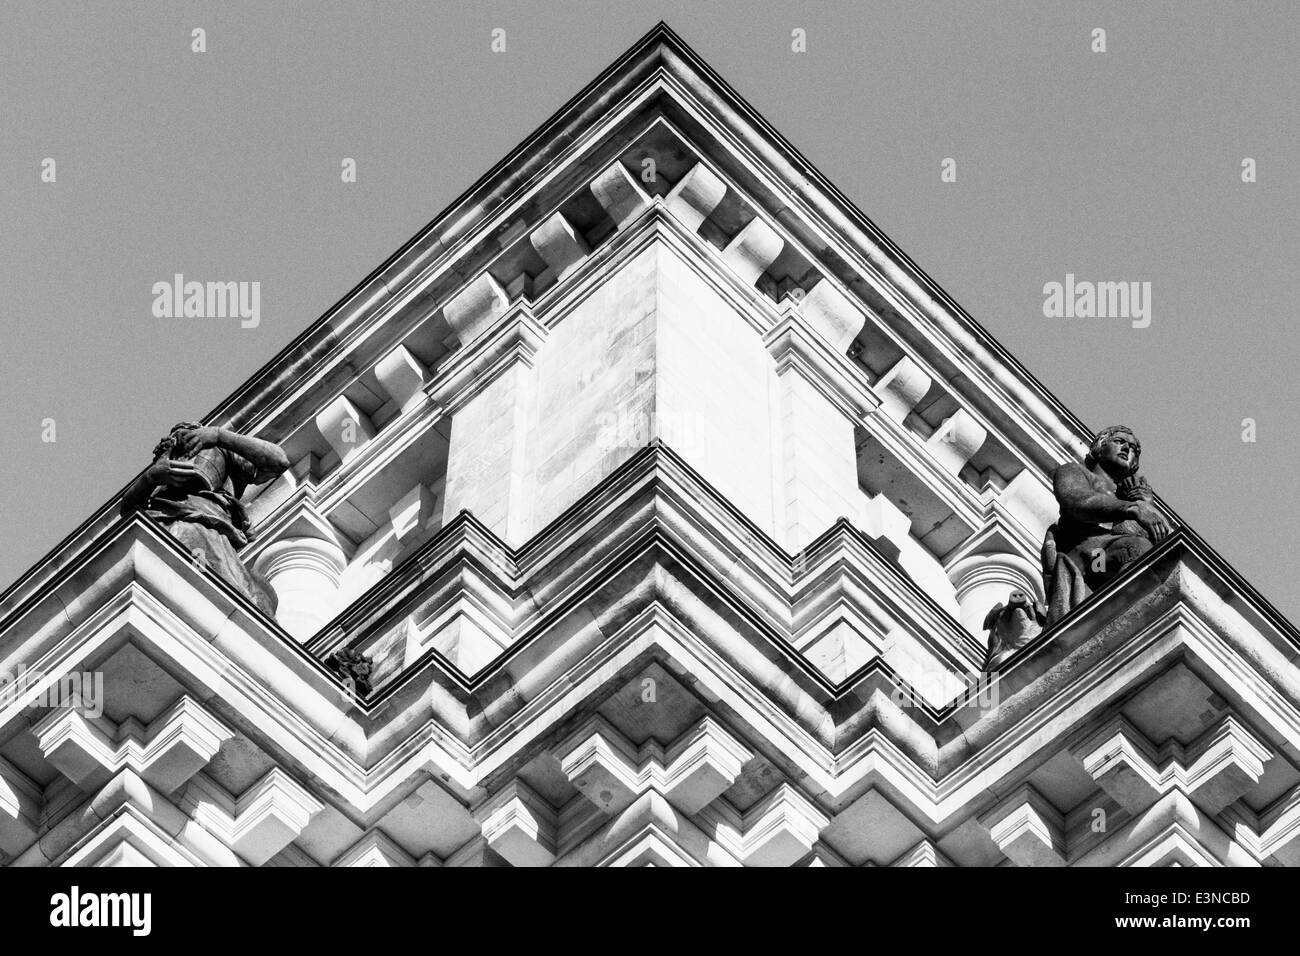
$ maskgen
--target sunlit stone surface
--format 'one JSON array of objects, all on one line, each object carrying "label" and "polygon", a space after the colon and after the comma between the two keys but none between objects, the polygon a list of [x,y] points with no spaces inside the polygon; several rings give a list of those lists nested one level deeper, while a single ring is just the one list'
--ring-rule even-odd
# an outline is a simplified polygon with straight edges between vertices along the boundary
[{"label": "sunlit stone surface", "polygon": [[[662,26],[384,268],[208,418],[280,449],[283,458],[241,494],[255,532],[233,558],[275,590],[274,617],[199,563],[146,510],[107,508],[0,599],[0,862],[6,865],[389,866],[959,866],[1288,865],[1300,861],[1297,634],[1187,528],[1178,528],[1056,604],[1044,629],[1033,612],[1061,591],[1042,586],[1042,543],[1081,500],[1068,480],[1104,454],[1056,401],[1004,354],[746,107]],[[1089,473],[1110,494],[1150,525],[1163,506],[1147,491]]]}]

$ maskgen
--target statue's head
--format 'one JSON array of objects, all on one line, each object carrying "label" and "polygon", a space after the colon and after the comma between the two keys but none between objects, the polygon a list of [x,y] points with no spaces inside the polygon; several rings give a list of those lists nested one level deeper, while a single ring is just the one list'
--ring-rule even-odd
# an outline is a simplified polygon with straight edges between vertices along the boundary
[{"label": "statue's head", "polygon": [[1140,442],[1129,427],[1121,425],[1104,427],[1097,435],[1084,462],[1085,467],[1090,468],[1099,462],[1111,474],[1121,478],[1137,474],[1141,450]]},{"label": "statue's head", "polygon": [[189,422],[180,422],[173,426],[167,436],[160,440],[153,450],[153,456],[155,461],[159,458],[169,456],[176,443],[175,434],[179,431],[194,429],[200,427],[199,423]]}]

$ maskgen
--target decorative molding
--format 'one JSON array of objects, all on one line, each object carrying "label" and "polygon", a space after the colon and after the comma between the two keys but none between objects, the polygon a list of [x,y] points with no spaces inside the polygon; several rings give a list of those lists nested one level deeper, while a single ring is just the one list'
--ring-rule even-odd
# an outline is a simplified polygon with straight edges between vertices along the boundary
[{"label": "decorative molding", "polygon": [[358,409],[346,396],[340,395],[315,416],[315,426],[337,454],[341,463],[345,463],[360,452],[364,445],[376,436],[376,431],[369,417]]},{"label": "decorative molding", "polygon": [[594,805],[607,814],[617,814],[651,788],[663,794],[679,811],[693,816],[727,790],[738,779],[743,765],[753,754],[730,735],[714,719],[706,717],[675,740],[664,752],[653,740],[636,749],[599,714],[590,719],[553,750],[571,784]]},{"label": "decorative molding", "polygon": [[832,280],[822,277],[798,303],[798,309],[809,324],[821,334],[836,353],[845,354],[867,322],[867,315],[860,306],[854,305]]},{"label": "decorative molding", "polygon": [[274,767],[236,798],[206,775],[199,773],[190,780],[180,802],[180,808],[202,826],[215,834],[227,845],[253,866],[261,866],[286,848],[302,833],[324,805],[278,767]]},{"label": "decorative molding", "polygon": [[556,813],[549,803],[519,778],[515,778],[476,810],[474,816],[482,827],[484,838],[490,848],[514,866],[545,866],[554,861],[556,845]]},{"label": "decorative molding", "polygon": [[535,319],[530,306],[523,302],[517,302],[490,329],[481,330],[472,347],[462,349],[440,367],[438,374],[428,386],[428,392],[446,414],[452,416],[501,375],[518,363],[531,369],[534,357],[546,340],[549,331]]},{"label": "decorative molding", "polygon": [[405,412],[423,399],[423,387],[428,379],[428,374],[423,364],[411,354],[405,346],[399,344],[375,365],[375,375],[400,412]]},{"label": "decorative molding", "polygon": [[484,272],[469,282],[443,305],[443,313],[447,321],[460,340],[462,347],[474,341],[509,308],[509,296],[494,277]]},{"label": "decorative molding", "polygon": [[958,474],[978,451],[988,437],[988,430],[981,425],[965,409],[959,409],[941,423],[934,433],[925,443],[927,448],[943,467],[954,475]]},{"label": "decorative molding", "polygon": [[879,406],[879,400],[871,389],[863,369],[845,356],[835,353],[821,335],[813,331],[793,308],[764,338],[764,344],[776,363],[777,374],[782,375],[792,370],[802,375],[844,415],[855,425],[860,424]]},{"label": "decorative molding", "polygon": [[420,864],[398,844],[379,829],[371,829],[331,865],[336,868],[371,867],[414,867]]},{"label": "decorative molding", "polygon": [[694,232],[721,201],[727,190],[727,184],[703,163],[697,163],[675,184],[664,200],[664,207],[678,218],[688,230]]},{"label": "decorative molding", "polygon": [[753,284],[779,256],[785,244],[780,235],[760,217],[755,217],[735,235],[723,251],[723,258],[737,273],[743,282]]},{"label": "decorative molding", "polygon": [[888,371],[883,374],[872,388],[880,397],[880,408],[895,421],[901,424],[929,390],[933,379],[912,359],[904,354]]},{"label": "decorative molding", "polygon": [[555,275],[557,281],[561,281],[581,264],[582,260],[591,252],[584,238],[558,210],[541,223],[529,236],[530,243]]},{"label": "decorative molding", "polygon": [[607,214],[614,222],[618,230],[622,230],[646,209],[651,200],[640,185],[628,172],[621,162],[615,161],[590,182],[590,190]]},{"label": "decorative molding", "polygon": [[74,709],[57,709],[31,727],[44,758],[82,790],[96,789],[120,770],[128,767],[163,793],[171,793],[210,762],[223,742],[235,734],[190,696],[183,696],[146,726],[131,717],[116,725],[106,717],[89,717]]},{"label": "decorative molding", "polygon": [[1065,851],[1064,820],[1062,814],[1031,785],[1025,783],[1003,799],[997,806],[979,817],[979,822],[1002,852],[1018,866],[1048,866],[1057,867],[1066,865]]},{"label": "decorative molding", "polygon": [[791,866],[806,856],[818,843],[821,832],[831,823],[830,818],[788,783],[783,782],[743,813],[739,813],[721,801],[712,805],[701,813],[701,820],[717,839],[747,866]]},{"label": "decorative molding", "polygon": [[1132,814],[1140,813],[1174,788],[1183,791],[1210,816],[1219,813],[1258,783],[1266,764],[1273,756],[1272,750],[1254,736],[1233,714],[1226,715],[1185,748],[1172,738],[1157,748],[1122,714],[1117,714],[1082,742],[1069,750],[1083,768],[1106,793]]},{"label": "decorative molding", "polygon": [[953,863],[930,841],[924,839],[891,863],[890,867],[952,867]]}]

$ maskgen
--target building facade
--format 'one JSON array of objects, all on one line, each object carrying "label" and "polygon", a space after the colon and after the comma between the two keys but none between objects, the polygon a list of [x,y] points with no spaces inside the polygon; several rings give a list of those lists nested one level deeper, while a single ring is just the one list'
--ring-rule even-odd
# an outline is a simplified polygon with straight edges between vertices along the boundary
[{"label": "building facade", "polygon": [[272,618],[152,517],[108,503],[0,599],[0,858],[7,866],[704,866],[1285,865],[1300,861],[1300,635],[1188,528],[1179,527],[1061,619],[1029,632],[989,671],[987,615],[1016,591],[1043,602],[1043,537],[1059,517],[1052,472],[1089,454],[1093,436],[669,30],[660,25],[212,414],[206,423],[279,445],[290,467],[242,495],[256,533],[238,556],[279,601]]}]

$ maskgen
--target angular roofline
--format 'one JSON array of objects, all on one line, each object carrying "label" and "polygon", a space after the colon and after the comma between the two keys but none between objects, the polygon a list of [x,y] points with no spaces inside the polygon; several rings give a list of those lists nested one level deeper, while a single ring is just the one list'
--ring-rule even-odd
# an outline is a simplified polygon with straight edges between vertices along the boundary
[{"label": "angular roofline", "polygon": [[[499,200],[488,205],[490,199],[509,191],[505,187],[528,181],[550,156],[535,151],[538,144],[549,139],[555,152],[568,145],[568,139],[555,133],[568,117],[569,126],[585,125],[587,114],[569,118],[582,103],[620,74],[633,78],[629,65],[664,46],[672,45],[690,57],[696,56],[663,20],[651,30],[564,104],[513,149],[461,193],[423,227],[248,379],[205,418],[204,422],[227,414],[241,394],[270,373],[311,340],[320,337],[320,330],[350,302],[369,289],[372,297],[381,291],[375,287],[377,280],[433,234],[437,242],[419,258],[425,258],[445,250],[454,239],[472,230],[474,224],[455,214],[477,196],[480,213],[475,222],[499,204]],[[275,392],[278,378],[264,386],[263,392]],[[448,222],[459,229],[439,233],[439,227]],[[644,66],[653,68],[658,58],[653,56]],[[388,299],[395,292],[383,282]],[[493,182],[511,172],[500,185]]]},{"label": "angular roofline", "polygon": [[[811,186],[810,194],[828,199],[844,222],[884,252],[905,278],[942,307],[992,360],[993,370],[1006,369],[1084,444],[1094,434],[1035,377],[764,118],[663,21],[659,22],[376,268],[268,361],[202,420],[244,421],[264,402],[316,365],[339,341],[341,330],[363,323],[398,293],[402,282],[414,278],[421,267],[446,252],[519,188],[533,180],[615,101],[659,67],[680,74],[682,66],[707,81],[723,107],[745,125],[757,131]],[[77,540],[113,513],[130,481],[0,594],[0,614],[4,613],[21,590]],[[1199,536],[1192,534],[1199,545],[1213,556],[1275,620],[1287,620]],[[1161,505],[1189,532],[1191,527],[1161,500]],[[348,321],[332,325],[340,316]]]},{"label": "angular roofline", "polygon": [[[1010,369],[1053,416],[1067,423],[1074,435],[1058,437],[1067,448],[1071,438],[1086,443],[1093,432],[1079,419],[795,147],[662,20],[634,44],[345,295],[259,369],[203,419],[207,422],[227,417],[238,426],[326,354],[341,330],[358,324],[397,295],[400,280],[408,280],[421,265],[447,251],[520,186],[530,181],[576,138],[578,133],[607,112],[608,105],[636,86],[645,75],[660,67],[677,74],[673,58],[709,83],[722,105],[759,134],[798,169],[795,178],[809,181],[817,192],[833,201],[845,219],[902,270],[904,276],[956,318],[998,367]],[[350,320],[332,327],[331,320],[342,317]]]}]

